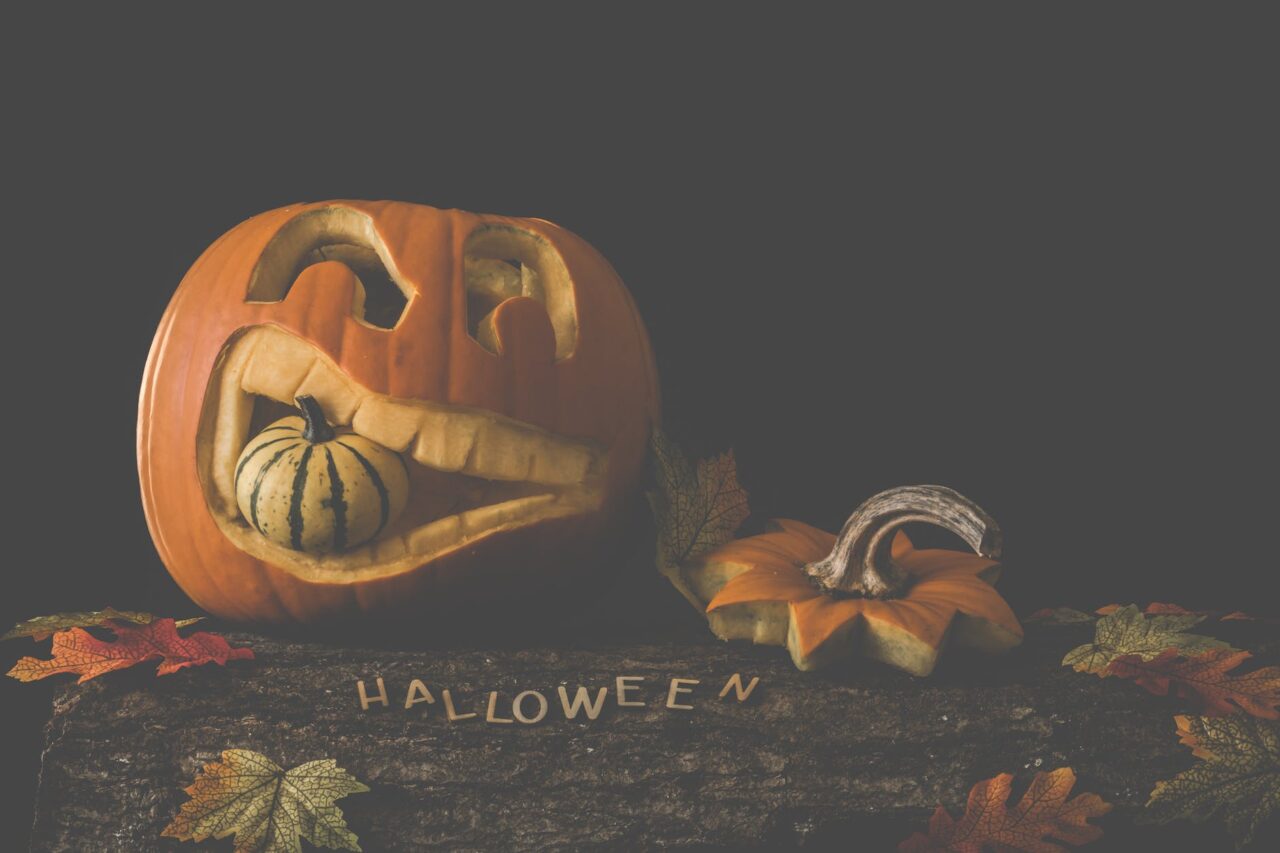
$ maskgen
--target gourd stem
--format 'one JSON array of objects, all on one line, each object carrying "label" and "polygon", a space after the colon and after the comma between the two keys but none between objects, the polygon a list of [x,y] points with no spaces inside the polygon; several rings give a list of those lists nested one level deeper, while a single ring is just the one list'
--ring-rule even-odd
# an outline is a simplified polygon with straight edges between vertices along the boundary
[{"label": "gourd stem", "polygon": [[335,431],[328,423],[319,404],[312,395],[303,395],[295,398],[295,403],[302,412],[305,422],[305,427],[302,433],[303,438],[312,443],[317,443],[330,441],[337,437]]},{"label": "gourd stem", "polygon": [[973,502],[951,489],[935,485],[893,488],[873,496],[856,509],[841,530],[831,553],[823,559],[806,565],[803,570],[829,591],[874,598],[894,597],[908,584],[907,574],[891,559],[893,536],[903,525],[914,522],[930,523],[955,533],[981,556],[999,558],[1003,539],[996,521]]}]

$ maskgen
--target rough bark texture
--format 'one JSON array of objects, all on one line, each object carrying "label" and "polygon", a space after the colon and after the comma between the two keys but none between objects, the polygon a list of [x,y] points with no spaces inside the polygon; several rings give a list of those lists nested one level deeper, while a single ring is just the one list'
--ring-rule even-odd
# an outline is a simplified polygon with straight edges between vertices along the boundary
[{"label": "rough bark texture", "polygon": [[[185,847],[158,834],[180,805],[197,768],[231,746],[259,750],[285,767],[329,755],[373,789],[339,802],[366,851],[454,848],[745,847],[833,846],[868,850],[891,849],[942,803],[957,814],[975,780],[1012,770],[1023,785],[1035,770],[1074,766],[1081,790],[1093,790],[1118,807],[1103,823],[1113,840],[1146,799],[1154,782],[1190,766],[1191,755],[1175,738],[1172,714],[1184,706],[1119,681],[1078,674],[1059,665],[1065,651],[1090,637],[1091,627],[1032,627],[1024,645],[1002,660],[953,654],[926,680],[867,664],[814,675],[797,672],[778,649],[722,644],[686,630],[678,641],[482,650],[398,650],[338,647],[231,632],[232,642],[253,646],[258,659],[154,678],[142,668],[58,689],[48,730],[32,845],[34,850],[165,850]],[[565,721],[556,693],[558,685],[612,686],[617,675],[642,675],[643,708],[618,708],[612,695],[596,721]],[[488,690],[499,690],[504,718],[516,693],[531,688],[546,694],[552,710],[541,724],[494,725],[483,721]],[[1260,652],[1277,648],[1275,627],[1235,622],[1223,636]],[[355,682],[384,677],[392,706],[361,711]],[[689,712],[664,708],[670,678],[696,678]],[[744,704],[716,695],[735,671],[762,681]],[[414,677],[427,683],[437,702],[403,710],[406,688]],[[449,687],[460,711],[480,711],[477,720],[445,721],[441,690]],[[204,846],[230,850],[229,841]]]}]

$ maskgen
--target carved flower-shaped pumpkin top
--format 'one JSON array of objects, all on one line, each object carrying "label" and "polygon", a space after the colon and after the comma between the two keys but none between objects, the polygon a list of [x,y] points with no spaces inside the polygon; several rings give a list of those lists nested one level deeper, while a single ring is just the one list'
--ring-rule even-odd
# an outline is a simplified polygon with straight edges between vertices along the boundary
[{"label": "carved flower-shaped pumpkin top", "polygon": [[[897,525],[923,517],[883,512],[873,504],[878,500],[903,503],[941,497],[940,507],[961,507],[975,523],[953,528],[979,545],[992,529],[965,498],[938,487],[920,487],[883,493],[856,514],[840,537],[796,520],[773,521],[769,532],[727,543],[705,556],[691,572],[692,589],[707,603],[706,612],[714,632],[725,639],[740,638],[787,646],[798,668],[812,670],[856,651],[919,675],[928,675],[946,641],[1001,652],[1021,641],[1023,631],[1014,613],[993,587],[1001,565],[990,557],[944,549],[916,549]],[[839,563],[836,573],[824,575],[824,564]],[[998,553],[998,540],[983,550]],[[861,579],[856,577],[860,560],[863,566]]]},{"label": "carved flower-shaped pumpkin top", "polygon": [[1015,615],[989,582],[998,575],[999,563],[982,557],[944,549],[915,549],[905,533],[898,532],[893,541],[891,556],[910,578],[901,598],[883,599],[837,596],[823,590],[802,568],[828,554],[835,544],[836,536],[798,521],[779,519],[774,531],[730,543],[706,558],[710,561],[752,566],[729,580],[708,605],[708,613],[734,605],[774,602],[790,605],[790,626],[799,660],[812,660],[835,636],[854,627],[859,620],[874,622],[876,628],[905,632],[923,644],[937,651],[957,614],[986,621],[1021,638],[1022,629]]}]

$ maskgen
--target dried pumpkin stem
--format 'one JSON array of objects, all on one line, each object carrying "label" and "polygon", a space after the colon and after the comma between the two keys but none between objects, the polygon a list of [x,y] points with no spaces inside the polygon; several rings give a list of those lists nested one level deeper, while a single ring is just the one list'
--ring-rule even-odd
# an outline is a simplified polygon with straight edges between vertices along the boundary
[{"label": "dried pumpkin stem", "polygon": [[908,580],[904,571],[892,561],[891,548],[894,534],[903,525],[914,522],[930,523],[955,533],[980,555],[997,559],[1002,547],[1001,533],[995,521],[973,502],[951,489],[935,485],[893,488],[873,496],[855,510],[843,527],[830,554],[822,560],[807,564],[804,570],[828,590],[871,598],[892,598],[904,588]]},{"label": "dried pumpkin stem", "polygon": [[295,403],[302,412],[305,422],[305,426],[301,437],[312,443],[319,443],[333,440],[336,435],[335,431],[328,423],[319,404],[312,395],[303,395],[295,398]]}]

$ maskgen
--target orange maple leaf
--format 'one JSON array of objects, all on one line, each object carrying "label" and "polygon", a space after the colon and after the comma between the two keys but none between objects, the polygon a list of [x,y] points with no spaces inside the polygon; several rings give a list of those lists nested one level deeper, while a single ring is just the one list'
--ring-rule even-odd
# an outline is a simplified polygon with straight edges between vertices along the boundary
[{"label": "orange maple leaf", "polygon": [[150,659],[161,659],[156,675],[167,675],[185,667],[211,663],[225,664],[229,660],[254,658],[249,648],[232,648],[222,636],[207,632],[198,632],[186,637],[179,636],[174,619],[167,618],[140,625],[124,622],[112,622],[108,627],[117,635],[114,641],[101,640],[79,627],[53,634],[52,659],[45,660],[29,656],[20,659],[7,674],[20,681],[32,681],[63,673],[80,674],[79,683],[112,671],[129,667]]},{"label": "orange maple leaf", "polygon": [[979,782],[971,788],[965,813],[958,821],[953,819],[943,806],[939,806],[930,820],[928,833],[915,833],[899,845],[899,853],[927,853],[931,851],[956,851],[960,853],[976,853],[988,847],[1004,851],[1030,851],[1034,853],[1049,853],[1065,849],[1046,840],[1052,838],[1075,847],[1095,840],[1103,834],[1101,828],[1088,823],[1088,818],[1107,814],[1113,807],[1095,794],[1086,793],[1067,800],[1077,778],[1071,768],[1065,767],[1047,773],[1038,772],[1020,801],[1011,809],[1006,805],[1012,791],[1013,775],[1005,773]]},{"label": "orange maple leaf", "polygon": [[1215,648],[1198,655],[1185,657],[1175,649],[1167,649],[1154,658],[1145,661],[1139,655],[1126,655],[1112,660],[1106,674],[1132,679],[1153,694],[1160,695],[1174,694],[1201,702],[1203,716],[1221,716],[1243,711],[1257,717],[1269,719],[1280,719],[1280,667],[1266,667],[1234,676],[1230,671],[1252,656],[1249,652]]}]

